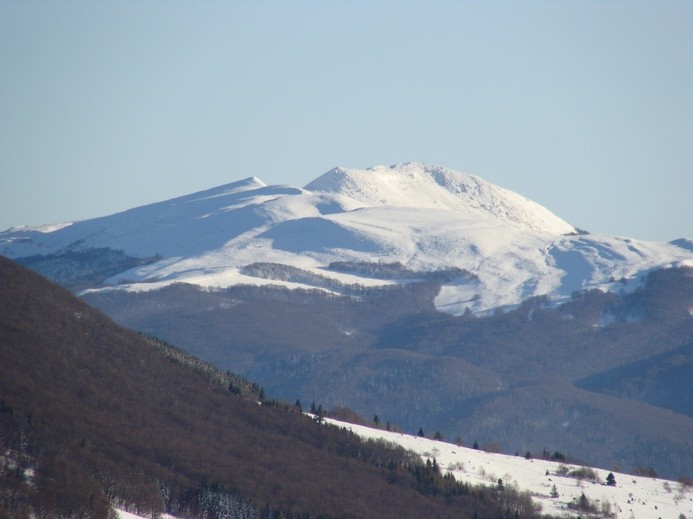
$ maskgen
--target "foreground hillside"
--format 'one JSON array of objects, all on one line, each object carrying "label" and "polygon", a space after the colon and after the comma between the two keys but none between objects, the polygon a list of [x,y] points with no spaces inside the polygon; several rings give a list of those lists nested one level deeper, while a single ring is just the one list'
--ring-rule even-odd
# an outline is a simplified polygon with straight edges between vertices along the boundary
[{"label": "foreground hillside", "polygon": [[148,516],[167,511],[181,517],[517,517],[536,516],[528,500],[517,495],[511,507],[495,493],[457,484],[404,451],[372,443],[364,444],[349,432],[315,424],[310,418],[283,408],[259,404],[245,388],[193,365],[182,352],[172,352],[118,326],[64,290],[0,256],[0,517],[107,517],[112,505]]},{"label": "foreground hillside", "polygon": [[[362,438],[382,440],[406,448],[430,462],[434,460],[444,474],[451,474],[459,481],[491,487],[497,489],[516,488],[530,493],[533,501],[540,504],[545,512],[564,517],[598,517],[616,519],[653,519],[693,517],[693,483],[688,479],[674,481],[648,476],[639,476],[581,466],[559,461],[533,458],[530,453],[512,456],[488,452],[438,440],[388,431],[373,425],[369,427],[330,419],[326,419],[328,423],[353,431]],[[121,519],[139,519],[131,514],[120,512]]]}]

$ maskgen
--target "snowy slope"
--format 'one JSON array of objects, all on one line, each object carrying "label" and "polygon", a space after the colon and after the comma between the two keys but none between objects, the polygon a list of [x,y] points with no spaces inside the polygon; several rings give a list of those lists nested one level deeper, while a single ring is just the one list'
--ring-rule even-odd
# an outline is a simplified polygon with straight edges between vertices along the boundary
[{"label": "snowy slope", "polygon": [[324,283],[314,286],[306,275],[298,282],[252,275],[245,267],[257,263],[276,263],[301,269],[314,276],[331,278],[345,284],[386,285],[397,281],[328,269],[331,262],[400,263],[410,270],[426,272],[454,268],[463,269],[476,275],[446,281],[435,301],[438,309],[459,315],[467,309],[477,312],[514,305],[529,297],[544,294],[561,299],[582,288],[634,288],[641,275],[654,268],[693,263],[693,251],[681,245],[648,242],[607,236],[578,234],[575,228],[543,207],[515,193],[493,185],[477,177],[430,165],[412,163],[366,170],[335,168],[301,189],[285,186],[267,186],[255,177],[213,189],[95,219],[43,228],[10,229],[0,234],[0,253],[13,258],[106,248],[115,249],[137,258],[159,257],[159,261],[115,275],[101,289],[150,290],[178,281],[214,288],[245,284],[324,289]]},{"label": "snowy slope", "polygon": [[[559,475],[561,465],[557,462],[491,453],[439,441],[345,423],[327,419],[330,423],[347,428],[364,438],[383,439],[418,453],[423,459],[435,459],[443,473],[451,473],[458,480],[474,485],[496,486],[499,479],[503,480],[504,486],[530,492],[534,501],[541,504],[543,513],[575,517],[586,514],[569,509],[568,504],[578,501],[583,493],[600,510],[608,505],[613,515],[599,514],[600,517],[651,519],[664,518],[693,517],[693,488],[684,486],[680,483],[656,478],[640,477],[615,472],[616,487],[605,485],[609,470],[594,469],[598,476],[596,483]],[[581,468],[579,466],[565,465],[570,471]],[[555,484],[558,497],[550,497]]]},{"label": "snowy slope", "polygon": [[[474,485],[497,486],[499,478],[505,487],[513,487],[520,491],[529,492],[533,500],[542,506],[542,513],[568,517],[587,516],[582,512],[570,509],[569,504],[577,502],[583,494],[600,511],[596,516],[618,519],[645,519],[693,517],[693,489],[677,482],[654,478],[633,476],[614,471],[616,486],[605,485],[609,470],[595,469],[597,481],[580,480],[559,474],[561,465],[557,462],[491,453],[434,440],[326,419],[328,423],[351,430],[363,438],[384,440],[401,446],[418,454],[425,460],[436,460],[443,473],[451,473],[457,480]],[[118,511],[120,519],[138,519],[138,516],[122,511]],[[570,471],[582,468],[574,465],[563,465]],[[551,497],[554,485],[558,496]],[[604,514],[601,510],[611,510],[611,514]]]}]

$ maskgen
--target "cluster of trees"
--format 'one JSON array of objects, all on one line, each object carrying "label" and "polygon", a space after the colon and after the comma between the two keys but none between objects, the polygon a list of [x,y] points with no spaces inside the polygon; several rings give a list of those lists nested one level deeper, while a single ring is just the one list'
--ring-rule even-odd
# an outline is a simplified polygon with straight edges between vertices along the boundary
[{"label": "cluster of trees", "polygon": [[382,263],[366,262],[344,261],[330,263],[328,269],[333,271],[349,273],[378,279],[389,280],[422,280],[442,283],[460,279],[473,280],[478,280],[478,276],[465,269],[454,267],[432,271],[416,271],[408,268],[400,262]]},{"label": "cluster of trees", "polygon": [[22,264],[57,282],[75,291],[101,285],[108,278],[121,272],[160,260],[159,256],[147,258],[137,258],[126,255],[122,250],[115,250],[108,248],[96,248],[80,251],[69,250],[57,254],[28,256],[17,260]]}]

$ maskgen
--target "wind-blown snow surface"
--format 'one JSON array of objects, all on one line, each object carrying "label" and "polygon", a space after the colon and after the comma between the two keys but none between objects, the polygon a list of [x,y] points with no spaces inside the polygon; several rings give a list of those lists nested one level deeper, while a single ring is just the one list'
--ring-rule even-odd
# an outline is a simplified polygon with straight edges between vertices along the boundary
[{"label": "wind-blown snow surface", "polygon": [[[535,502],[541,504],[543,513],[555,515],[584,516],[586,513],[568,509],[568,505],[578,501],[583,493],[599,510],[608,503],[613,514],[609,516],[619,519],[634,518],[640,519],[677,518],[682,514],[686,517],[693,517],[693,489],[676,482],[654,478],[640,477],[615,472],[616,487],[606,485],[608,470],[594,469],[598,476],[597,483],[558,475],[560,463],[556,462],[486,452],[439,441],[345,423],[327,419],[329,423],[347,428],[364,438],[382,439],[399,445],[420,455],[423,459],[436,460],[443,473],[451,473],[457,480],[474,485],[496,486],[499,479],[503,480],[503,486],[529,492]],[[550,497],[554,484],[559,497]],[[569,470],[579,469],[579,466],[567,465]]]},{"label": "wind-blown snow surface", "polygon": [[[609,517],[617,519],[645,519],[693,517],[693,489],[677,482],[654,478],[634,476],[615,472],[616,487],[605,485],[609,470],[594,469],[598,477],[596,482],[558,475],[560,464],[556,462],[486,452],[443,442],[326,419],[328,423],[349,429],[363,438],[384,440],[414,451],[424,459],[435,460],[444,474],[451,473],[457,480],[474,485],[497,486],[499,478],[504,486],[530,493],[533,501],[541,505],[543,513],[570,517],[585,516],[584,512],[569,509],[569,504],[577,502],[583,493],[599,511],[598,516],[603,517],[602,508],[608,506],[612,513]],[[119,511],[120,519],[137,519],[137,516]],[[555,485],[558,497],[550,496]],[[582,467],[565,465],[571,471]]]},{"label": "wind-blown snow surface", "polygon": [[434,302],[439,309],[450,313],[477,312],[513,305],[538,294],[561,299],[582,288],[633,288],[641,275],[654,268],[693,263],[693,251],[683,246],[576,232],[575,228],[543,207],[515,193],[493,185],[477,177],[430,165],[412,163],[366,170],[334,168],[301,189],[284,186],[267,186],[255,177],[194,194],[66,226],[14,229],[0,233],[0,254],[15,258],[108,247],[138,258],[159,257],[159,261],[118,274],[107,281],[108,289],[151,290],[179,281],[215,289],[237,284],[282,285],[292,288],[313,288],[307,280],[296,283],[251,276],[242,267],[255,263],[274,263],[292,266],[348,284],[374,286],[390,284],[398,280],[372,278],[327,269],[331,262],[401,263],[410,270],[425,271],[458,268],[476,274],[445,282]]}]

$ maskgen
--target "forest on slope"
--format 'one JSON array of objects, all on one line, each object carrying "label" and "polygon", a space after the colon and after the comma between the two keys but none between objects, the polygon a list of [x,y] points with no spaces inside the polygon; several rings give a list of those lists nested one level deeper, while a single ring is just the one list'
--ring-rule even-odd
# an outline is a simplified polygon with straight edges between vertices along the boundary
[{"label": "forest on slope", "polygon": [[607,293],[597,290],[578,292],[558,307],[542,297],[532,298],[515,309],[486,316],[452,316],[436,311],[431,301],[441,286],[436,279],[385,289],[365,289],[355,297],[337,297],[313,291],[292,291],[279,288],[234,287],[222,290],[202,290],[182,283],[151,292],[129,293],[116,291],[85,294],[84,299],[126,326],[169,340],[222,369],[233,369],[264,386],[269,393],[288,400],[320,400],[326,407],[347,406],[368,417],[376,414],[409,432],[438,430],[447,438],[462,437],[466,443],[499,444],[503,452],[562,451],[588,464],[627,471],[649,466],[662,476],[674,478],[688,475],[693,464],[693,390],[691,341],[693,337],[693,268],[672,268],[653,271],[641,280],[639,288]]},{"label": "forest on slope", "polygon": [[242,517],[252,513],[257,517],[534,517],[538,514],[527,498],[509,489],[503,493],[459,484],[407,451],[378,443],[365,443],[344,430],[315,423],[313,419],[279,405],[259,405],[253,395],[220,382],[220,377],[187,362],[174,352],[163,353],[162,346],[116,324],[62,288],[0,256],[0,517],[108,517],[112,505],[149,515],[163,512],[200,517]]}]

